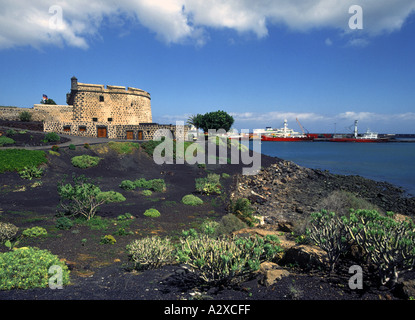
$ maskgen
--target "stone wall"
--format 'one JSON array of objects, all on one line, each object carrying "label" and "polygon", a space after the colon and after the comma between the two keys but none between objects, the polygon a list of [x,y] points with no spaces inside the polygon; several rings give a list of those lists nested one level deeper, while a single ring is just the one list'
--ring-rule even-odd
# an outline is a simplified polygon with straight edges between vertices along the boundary
[{"label": "stone wall", "polygon": [[23,111],[27,111],[31,112],[31,109],[27,108],[23,108],[7,107],[0,107],[0,119],[3,120],[19,120],[19,114]]},{"label": "stone wall", "polygon": [[26,108],[0,107],[0,119],[5,120],[20,120],[19,116],[21,112],[25,111],[29,112],[32,116],[32,121],[71,121],[73,117],[73,107],[66,105],[53,105],[35,104],[33,108]]},{"label": "stone wall", "polygon": [[78,123],[71,122],[49,121],[45,121],[43,125],[45,132],[54,132],[64,134],[77,136],[92,137],[97,137],[97,124],[89,122],[76,122]]},{"label": "stone wall", "polygon": [[[165,125],[154,123],[148,123],[136,125],[118,125],[108,122],[89,122],[85,121],[74,122],[44,121],[44,132],[53,132],[77,136],[94,137],[98,137],[98,128],[106,128],[106,137],[110,139],[117,139],[148,140],[152,140],[158,133],[164,134],[166,129],[170,131],[175,140],[178,136],[183,137],[187,140],[188,127],[186,126]],[[162,129],[161,133],[156,131]]]},{"label": "stone wall", "polygon": [[137,125],[143,122],[152,122],[151,105],[151,98],[148,92],[138,89],[129,87],[127,88],[119,86],[107,86],[105,90],[104,85],[98,85],[77,83],[76,89],[72,91],[70,99],[73,100],[74,110],[74,121],[85,121],[110,122],[115,125]]},{"label": "stone wall", "polygon": [[33,108],[33,117],[32,115],[34,121],[64,121],[62,122],[69,121],[73,121],[73,106],[63,105],[55,105],[35,104]]}]

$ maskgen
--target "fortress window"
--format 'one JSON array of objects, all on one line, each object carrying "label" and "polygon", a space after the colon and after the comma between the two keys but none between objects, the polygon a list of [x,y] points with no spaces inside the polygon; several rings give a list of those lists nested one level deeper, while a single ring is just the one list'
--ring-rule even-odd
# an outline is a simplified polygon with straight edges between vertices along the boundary
[{"label": "fortress window", "polygon": [[106,119],[109,121],[107,122],[110,122],[114,119],[111,118]]},{"label": "fortress window", "polygon": [[94,122],[97,122],[98,120],[98,118],[94,118],[96,117],[92,118],[93,123]]},{"label": "fortress window", "polygon": [[64,132],[70,132],[71,131],[71,127],[69,126],[64,126],[63,129]]},{"label": "fortress window", "polygon": [[85,132],[86,130],[86,126],[79,126],[78,130],[80,131],[78,132]]},{"label": "fortress window", "polygon": [[99,98],[99,100],[100,102],[104,102],[104,96],[100,95]]}]

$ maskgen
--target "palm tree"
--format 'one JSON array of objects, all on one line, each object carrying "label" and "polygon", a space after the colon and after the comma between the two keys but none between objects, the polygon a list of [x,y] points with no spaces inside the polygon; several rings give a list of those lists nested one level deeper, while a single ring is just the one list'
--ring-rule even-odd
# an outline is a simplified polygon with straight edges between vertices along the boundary
[{"label": "palm tree", "polygon": [[195,115],[191,115],[188,119],[186,123],[191,126],[193,126],[197,129],[199,129],[201,124],[200,122],[201,118],[201,115],[199,114]]}]

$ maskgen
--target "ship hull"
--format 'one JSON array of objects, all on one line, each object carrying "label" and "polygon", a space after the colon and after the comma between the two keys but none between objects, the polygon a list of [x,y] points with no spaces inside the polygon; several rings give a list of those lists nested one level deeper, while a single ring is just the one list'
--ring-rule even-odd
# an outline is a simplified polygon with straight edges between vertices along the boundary
[{"label": "ship hull", "polygon": [[288,142],[293,141],[291,142],[298,141],[311,141],[314,139],[310,137],[272,137],[262,136],[261,139],[261,141],[277,141]]}]

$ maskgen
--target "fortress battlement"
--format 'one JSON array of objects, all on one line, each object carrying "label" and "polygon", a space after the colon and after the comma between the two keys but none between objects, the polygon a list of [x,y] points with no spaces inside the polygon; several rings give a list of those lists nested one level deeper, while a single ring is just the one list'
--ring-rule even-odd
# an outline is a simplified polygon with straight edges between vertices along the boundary
[{"label": "fortress battlement", "polygon": [[119,86],[113,85],[93,84],[76,82],[78,81],[74,76],[72,79],[71,94],[73,91],[84,92],[93,92],[105,94],[112,94],[116,93],[123,94],[128,94],[144,96],[150,98],[150,93],[144,90],[132,87]]}]

